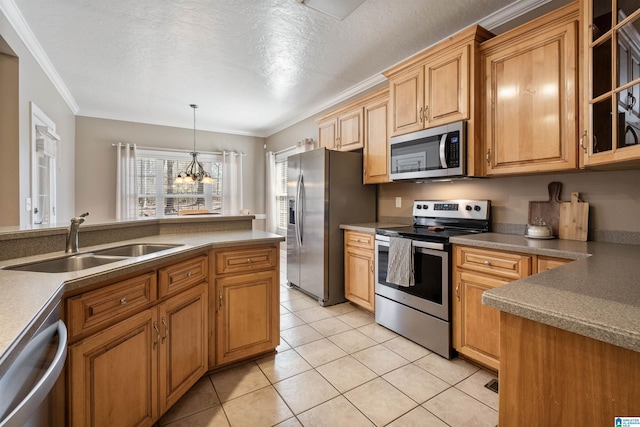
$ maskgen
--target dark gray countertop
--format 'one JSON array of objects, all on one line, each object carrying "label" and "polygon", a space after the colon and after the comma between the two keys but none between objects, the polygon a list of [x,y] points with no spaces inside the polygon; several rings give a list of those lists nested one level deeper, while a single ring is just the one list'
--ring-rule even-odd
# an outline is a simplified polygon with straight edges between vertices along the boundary
[{"label": "dark gray countertop", "polygon": [[632,245],[597,242],[584,242],[565,240],[534,240],[517,235],[488,233],[477,235],[451,238],[452,243],[492,249],[572,259],[576,261],[554,269],[519,280],[483,293],[483,303],[488,306],[535,321],[636,351],[640,351],[640,245]]}]

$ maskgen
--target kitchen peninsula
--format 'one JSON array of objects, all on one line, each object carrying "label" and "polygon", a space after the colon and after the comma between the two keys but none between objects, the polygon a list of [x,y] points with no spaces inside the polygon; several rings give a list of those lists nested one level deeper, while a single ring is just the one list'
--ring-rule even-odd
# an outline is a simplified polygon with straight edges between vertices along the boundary
[{"label": "kitchen peninsula", "polygon": [[[0,376],[4,374],[44,318],[61,303],[62,315],[69,331],[68,381],[67,402],[71,424],[82,424],[98,410],[105,421],[111,409],[127,409],[114,415],[125,423],[143,416],[144,424],[152,424],[205,372],[215,367],[273,350],[279,343],[279,246],[284,237],[252,229],[252,216],[218,216],[169,218],[82,226],[80,236],[80,254],[133,244],[174,245],[158,252],[118,259],[108,264],[71,272],[47,273],[0,269],[0,293],[3,303],[0,307]],[[111,349],[128,340],[127,348],[136,350],[137,341],[144,346],[120,368],[134,372],[156,372],[141,363],[150,363],[160,369],[154,378],[142,376],[138,378],[149,386],[135,388],[152,394],[139,397],[141,402],[159,402],[159,406],[138,405],[130,394],[126,401],[111,402],[103,397],[99,402],[90,400],[93,395],[83,382],[85,375],[93,376],[95,367],[87,362],[98,356],[90,349],[101,348],[102,366],[110,366]],[[43,254],[0,261],[1,268],[65,256],[63,244],[52,250],[47,245],[65,235],[65,228],[41,230],[3,230],[0,237],[3,253],[48,248]],[[183,369],[163,378],[162,371],[171,372],[171,361],[177,359],[196,364],[198,368],[185,374]],[[135,326],[135,330],[145,330],[136,341],[119,334],[135,323],[147,326]],[[96,372],[94,381],[107,381],[113,386],[107,371]],[[193,339],[197,340],[198,352],[182,355]],[[244,318],[251,312],[253,329],[247,332]],[[162,328],[162,340],[155,335]]]},{"label": "kitchen peninsula", "polygon": [[483,304],[500,310],[500,425],[529,425],[535,420],[535,425],[607,425],[613,422],[614,417],[637,416],[640,412],[640,368],[640,288],[637,281],[640,276],[640,246],[597,242],[582,242],[562,240],[530,240],[522,236],[488,233],[451,239],[457,244],[503,251],[576,260],[559,267],[486,291],[483,295]]}]

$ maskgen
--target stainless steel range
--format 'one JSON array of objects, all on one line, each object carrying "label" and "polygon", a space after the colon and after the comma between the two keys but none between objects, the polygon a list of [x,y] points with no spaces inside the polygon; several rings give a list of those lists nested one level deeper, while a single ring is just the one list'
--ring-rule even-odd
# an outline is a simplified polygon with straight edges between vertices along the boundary
[{"label": "stainless steel range", "polygon": [[[377,323],[394,331],[444,357],[451,358],[454,353],[451,342],[451,250],[450,237],[490,231],[490,200],[460,200],[434,201],[425,200],[413,202],[414,226],[376,229],[376,249],[375,318]],[[401,283],[396,280],[398,267],[403,268],[405,273],[412,277],[411,282]],[[390,272],[390,259],[394,259],[393,266]]]}]

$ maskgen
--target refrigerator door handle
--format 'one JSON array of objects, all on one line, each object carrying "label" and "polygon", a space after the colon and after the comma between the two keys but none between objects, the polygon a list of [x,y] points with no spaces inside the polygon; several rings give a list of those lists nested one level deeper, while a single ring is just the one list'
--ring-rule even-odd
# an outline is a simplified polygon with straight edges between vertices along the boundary
[{"label": "refrigerator door handle", "polygon": [[299,232],[299,244],[301,248],[303,246],[304,226],[304,210],[305,206],[304,197],[304,177],[302,174],[300,177],[300,191],[299,189],[300,197],[300,206],[299,211],[300,221],[298,222]]},{"label": "refrigerator door handle", "polygon": [[300,216],[301,206],[300,202],[302,175],[299,175],[296,186],[296,190],[295,203],[296,207],[295,216],[295,227],[296,239],[299,247],[301,247],[302,243],[300,225]]}]

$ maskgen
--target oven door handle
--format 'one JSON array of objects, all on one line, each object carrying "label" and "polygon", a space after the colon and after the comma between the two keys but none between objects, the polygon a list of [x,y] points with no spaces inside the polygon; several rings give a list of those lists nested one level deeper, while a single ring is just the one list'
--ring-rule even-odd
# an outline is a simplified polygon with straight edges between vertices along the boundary
[{"label": "oven door handle", "polygon": [[443,134],[440,141],[439,148],[440,163],[442,168],[445,169],[447,168],[446,155],[446,142],[448,134],[444,133],[446,134]]},{"label": "oven door handle", "polygon": [[[440,243],[420,241],[416,240],[411,240],[413,248],[421,248],[439,250],[444,250],[444,244]],[[376,240],[379,245],[383,246],[388,247],[390,239],[388,236],[380,235],[376,235]]]}]

